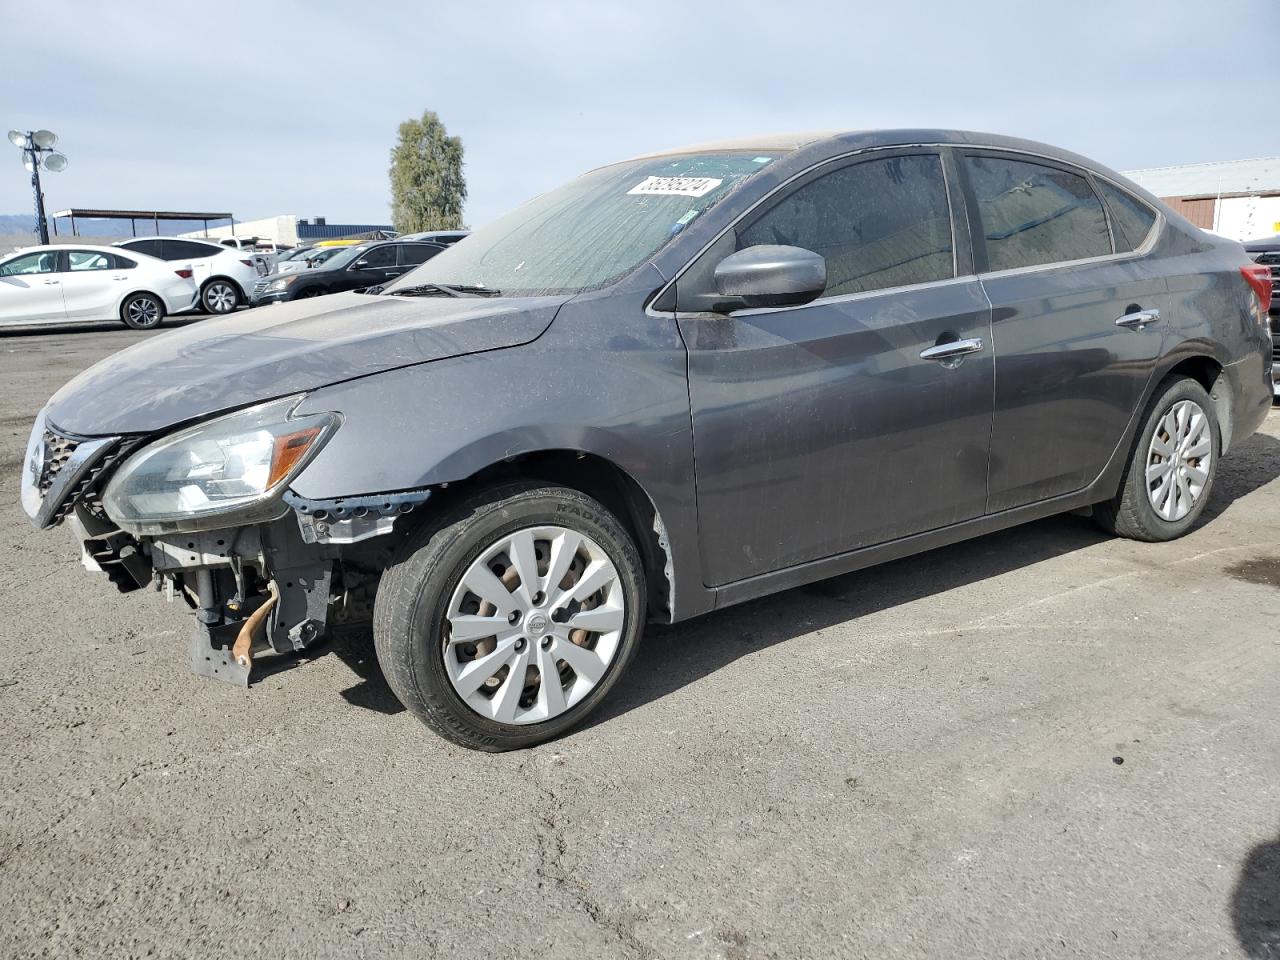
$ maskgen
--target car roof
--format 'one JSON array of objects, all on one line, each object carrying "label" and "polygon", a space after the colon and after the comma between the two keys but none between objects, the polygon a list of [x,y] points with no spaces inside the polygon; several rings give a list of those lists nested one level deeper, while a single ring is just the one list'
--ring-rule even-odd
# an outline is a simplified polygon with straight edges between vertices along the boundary
[{"label": "car roof", "polygon": [[812,158],[845,153],[863,149],[917,145],[940,145],[984,147],[1032,153],[1063,160],[1076,165],[1102,169],[1096,162],[1049,144],[998,134],[943,128],[904,128],[836,131],[815,131],[761,135],[689,145],[642,155],[632,160],[711,151],[739,151],[784,152],[801,151]]},{"label": "car roof", "polygon": [[682,146],[631,158],[637,160],[706,152],[759,152],[777,160],[785,159],[788,169],[802,169],[825,160],[865,150],[919,145],[987,148],[1044,157],[1095,172],[1112,181],[1126,185],[1125,189],[1168,212],[1167,208],[1152,193],[1117,172],[1095,161],[1067,150],[1044,143],[1005,135],[966,130],[937,128],[903,128],[835,131],[816,131],[761,135]]},{"label": "car roof", "polygon": [[815,131],[765,134],[709,141],[641,154],[628,159],[642,159],[681,154],[747,151],[757,151],[788,152],[817,141],[828,139],[839,135],[844,131],[836,130],[820,130]]},{"label": "car roof", "polygon": [[[27,253],[64,250],[72,249],[106,253],[120,253],[119,248],[113,245],[70,243],[61,243],[57,244],[37,245],[15,249],[12,253]],[[130,253],[137,253],[135,250]],[[10,254],[3,254],[7,257]]]},{"label": "car roof", "polygon": [[128,243],[155,240],[172,240],[202,244],[212,247],[216,247],[220,249],[229,249],[215,241],[202,238],[196,238],[172,236],[154,236],[132,237],[123,239],[125,240],[116,241],[111,245],[118,247]]}]

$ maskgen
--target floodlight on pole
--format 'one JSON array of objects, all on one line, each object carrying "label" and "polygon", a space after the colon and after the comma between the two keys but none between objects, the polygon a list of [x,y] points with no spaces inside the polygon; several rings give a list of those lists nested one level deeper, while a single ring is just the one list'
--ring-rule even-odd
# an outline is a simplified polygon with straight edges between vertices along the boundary
[{"label": "floodlight on pole", "polygon": [[8,138],[12,144],[22,150],[23,166],[32,174],[32,186],[34,194],[37,230],[41,244],[48,244],[49,240],[40,176],[40,167],[52,172],[60,172],[66,169],[68,162],[66,156],[53,150],[57,142],[57,135],[48,130],[43,129],[34,131],[9,130]]}]

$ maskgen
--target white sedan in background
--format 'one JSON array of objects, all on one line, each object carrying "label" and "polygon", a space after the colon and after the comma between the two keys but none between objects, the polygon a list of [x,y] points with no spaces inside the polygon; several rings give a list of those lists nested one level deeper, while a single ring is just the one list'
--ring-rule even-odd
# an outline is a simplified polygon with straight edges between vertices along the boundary
[{"label": "white sedan in background", "polygon": [[200,307],[207,313],[222,315],[231,313],[240,305],[250,303],[249,294],[258,278],[271,270],[271,260],[268,256],[247,250],[235,249],[212,242],[178,237],[145,237],[119,241],[112,246],[172,262],[180,261],[191,265],[200,295]]},{"label": "white sedan in background", "polygon": [[200,297],[191,264],[167,262],[145,255],[108,246],[48,245],[22,249],[0,257],[0,327],[4,326],[109,320],[118,320],[137,330],[157,327],[166,315],[191,308]]}]

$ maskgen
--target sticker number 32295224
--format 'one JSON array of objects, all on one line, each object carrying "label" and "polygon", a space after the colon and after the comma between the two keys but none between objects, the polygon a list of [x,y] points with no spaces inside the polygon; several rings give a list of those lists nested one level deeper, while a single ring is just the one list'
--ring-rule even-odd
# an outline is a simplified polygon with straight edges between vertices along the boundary
[{"label": "sticker number 32295224", "polygon": [[722,184],[723,180],[718,178],[700,177],[650,176],[627,192],[630,195],[666,195],[671,196],[702,197]]}]

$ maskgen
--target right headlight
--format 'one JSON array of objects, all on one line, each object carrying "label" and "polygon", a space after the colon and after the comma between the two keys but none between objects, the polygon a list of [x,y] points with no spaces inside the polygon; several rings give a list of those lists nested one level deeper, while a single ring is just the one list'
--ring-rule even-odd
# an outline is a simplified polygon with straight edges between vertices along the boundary
[{"label": "right headlight", "polygon": [[280,292],[288,288],[291,284],[301,278],[295,274],[290,274],[274,280],[269,283],[265,289],[267,293]]},{"label": "right headlight", "polygon": [[124,530],[145,535],[213,529],[276,519],[287,509],[279,497],[286,485],[298,474],[340,424],[340,416],[331,412],[291,418],[303,396],[295,396],[263,404],[193,426],[154,442],[128,458],[107,485],[102,504],[109,517]]}]

